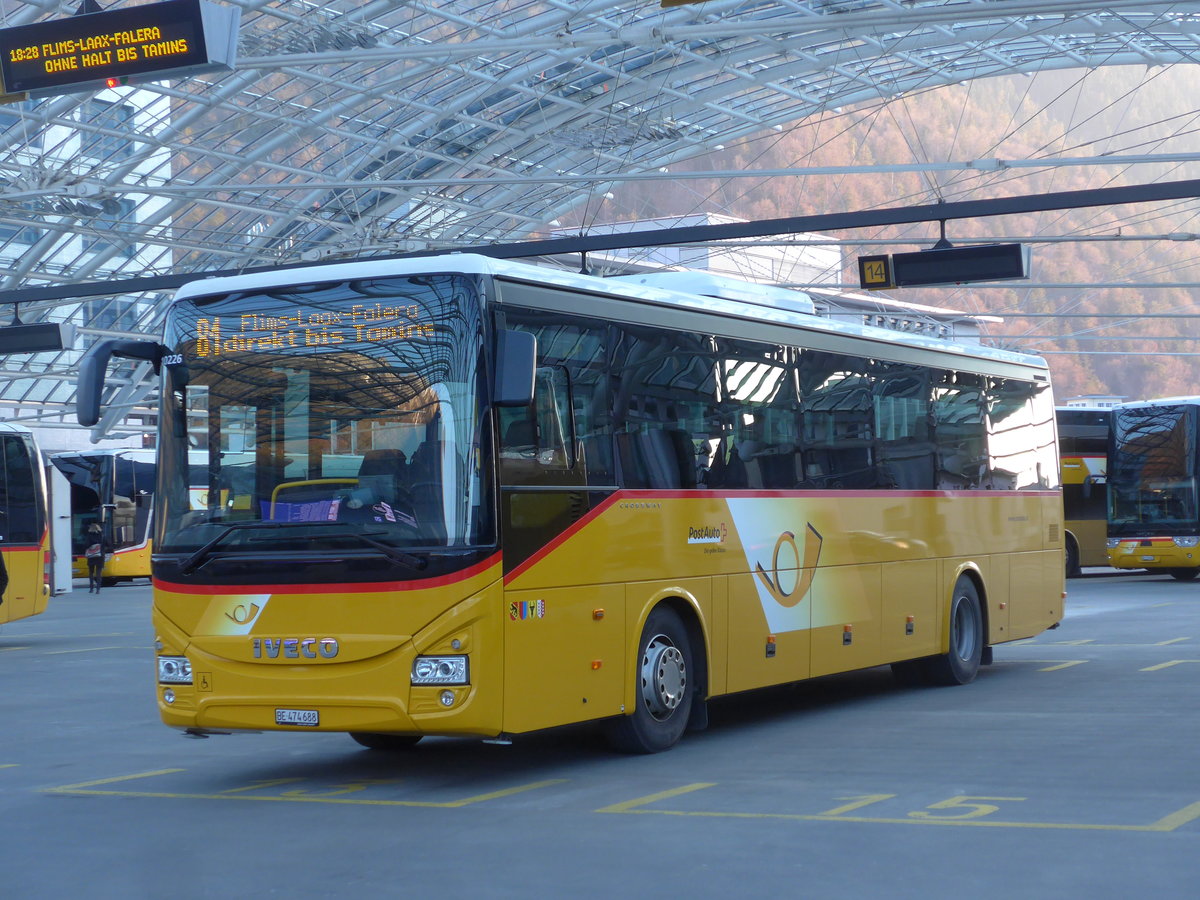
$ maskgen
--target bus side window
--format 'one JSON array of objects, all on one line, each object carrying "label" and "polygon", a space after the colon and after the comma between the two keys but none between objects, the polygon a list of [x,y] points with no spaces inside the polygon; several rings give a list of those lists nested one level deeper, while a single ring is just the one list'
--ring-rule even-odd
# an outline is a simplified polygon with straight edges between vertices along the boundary
[{"label": "bus side window", "polygon": [[935,454],[930,432],[931,408],[927,373],[919,368],[897,363],[876,362],[872,372],[874,413],[876,424],[876,460],[880,486],[908,490],[929,490],[935,486]]},{"label": "bus side window", "polygon": [[875,439],[875,415],[871,384],[866,362],[855,358],[817,351],[803,351],[800,363],[802,414],[803,475],[807,483],[815,487],[842,488],[868,488],[877,486],[877,471],[874,457]]},{"label": "bus side window", "polygon": [[[573,415],[567,371],[561,366],[544,366],[536,370],[534,399],[530,407],[498,408],[501,438],[500,451],[502,467],[506,462],[521,461],[541,468],[570,469],[575,465],[575,445]],[[510,464],[507,468],[518,474]]]},{"label": "bus side window", "polygon": [[934,431],[938,458],[937,489],[976,489],[984,486],[988,468],[982,377],[977,375],[944,371],[941,381],[934,386]]},{"label": "bus side window", "polygon": [[1054,452],[1054,416],[1051,393],[1048,385],[1007,379],[990,378],[988,382],[987,403],[988,407],[987,432],[990,482],[995,489],[1049,489],[1059,487],[1057,458]]},{"label": "bus side window", "polygon": [[0,539],[16,543],[37,542],[39,535],[39,513],[32,461],[32,456],[22,435],[2,435],[0,439],[3,455],[0,465],[0,479],[6,481],[0,507]]}]

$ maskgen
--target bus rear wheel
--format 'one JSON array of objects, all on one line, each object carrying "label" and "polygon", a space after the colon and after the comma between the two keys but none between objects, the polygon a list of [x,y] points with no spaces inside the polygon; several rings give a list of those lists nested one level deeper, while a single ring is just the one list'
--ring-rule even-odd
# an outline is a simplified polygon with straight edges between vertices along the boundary
[{"label": "bus rear wheel", "polygon": [[668,607],[658,606],[651,612],[643,629],[639,647],[637,672],[637,702],[633,713],[610,721],[607,730],[608,743],[621,752],[649,754],[667,750],[679,741],[688,723],[694,691],[692,655],[686,627],[677,613]]},{"label": "bus rear wheel", "polygon": [[416,745],[421,739],[422,735],[356,732],[350,732],[350,737],[362,746],[373,750],[394,752],[408,749]]},{"label": "bus rear wheel", "polygon": [[1176,580],[1181,581],[1191,581],[1197,578],[1200,573],[1200,569],[1192,568],[1176,568],[1169,570],[1169,574]]},{"label": "bus rear wheel", "polygon": [[985,643],[983,610],[978,591],[972,579],[962,575],[956,582],[952,596],[949,620],[949,648],[946,654],[929,658],[926,662],[926,675],[930,683],[940,685],[955,685],[966,684],[974,680],[980,667]]}]

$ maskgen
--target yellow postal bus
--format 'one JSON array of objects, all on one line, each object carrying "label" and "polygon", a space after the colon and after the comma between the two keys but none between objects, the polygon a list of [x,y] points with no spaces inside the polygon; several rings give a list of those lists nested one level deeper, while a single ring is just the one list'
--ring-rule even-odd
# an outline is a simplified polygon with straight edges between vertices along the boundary
[{"label": "yellow postal bus", "polygon": [[1168,574],[1180,581],[1194,580],[1200,572],[1200,497],[1198,477],[1200,470],[1200,443],[1197,436],[1200,425],[1200,397],[1181,397],[1121,404],[1112,409],[1113,434],[1109,464],[1109,499],[1107,551],[1109,564],[1120,569],[1141,569]]},{"label": "yellow postal bus", "polygon": [[31,432],[0,422],[0,565],[0,624],[33,616],[46,611],[51,591],[51,553],[47,511],[47,489],[41,454]]},{"label": "yellow postal bus", "polygon": [[156,476],[155,451],[148,449],[102,449],[64,452],[51,455],[51,462],[66,478],[70,485],[71,504],[71,543],[74,577],[85,578],[89,575],[85,550],[95,540],[87,533],[91,524],[100,524],[109,549],[101,575],[105,584],[150,577],[151,538],[150,533],[152,502]]},{"label": "yellow postal bus", "polygon": [[[1062,617],[1064,574],[1062,505],[1049,375],[1039,358],[822,319],[803,296],[724,281],[702,295],[624,279],[601,279],[467,254],[396,261],[361,262],[200,281],[179,290],[161,342],[107,342],[81,363],[79,421],[96,422],[110,355],[149,360],[161,369],[160,451],[153,566],[159,709],[165,723],[198,735],[242,730],[343,731],[372,748],[400,748],[430,734],[495,738],[600,719],[617,748],[660,751],[705,722],[708,697],[889,663],[906,682],[969,683],[999,643],[1037,635]],[[198,468],[207,488],[204,507],[191,502]]]}]

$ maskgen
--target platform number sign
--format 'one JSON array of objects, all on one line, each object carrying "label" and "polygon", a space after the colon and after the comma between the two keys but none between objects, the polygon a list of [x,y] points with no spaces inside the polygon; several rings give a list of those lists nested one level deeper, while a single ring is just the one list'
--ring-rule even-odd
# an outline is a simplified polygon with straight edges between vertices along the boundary
[{"label": "platform number sign", "polygon": [[884,289],[894,287],[892,272],[890,255],[858,256],[858,263],[861,288],[868,290]]}]

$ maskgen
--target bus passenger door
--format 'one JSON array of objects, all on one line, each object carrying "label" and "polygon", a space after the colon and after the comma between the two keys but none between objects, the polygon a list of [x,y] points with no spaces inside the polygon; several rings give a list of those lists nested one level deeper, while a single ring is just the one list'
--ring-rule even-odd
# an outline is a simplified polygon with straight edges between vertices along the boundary
[{"label": "bus passenger door", "polygon": [[72,591],[73,575],[71,497],[71,484],[65,475],[54,464],[47,464],[45,468],[48,487],[52,558],[51,581],[51,595],[58,595]]}]

